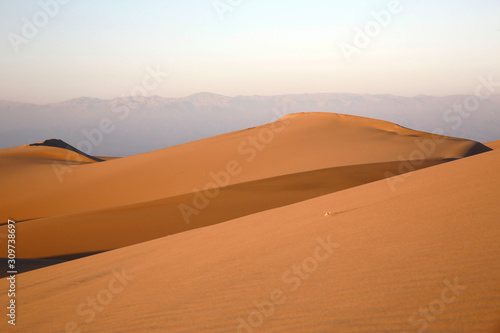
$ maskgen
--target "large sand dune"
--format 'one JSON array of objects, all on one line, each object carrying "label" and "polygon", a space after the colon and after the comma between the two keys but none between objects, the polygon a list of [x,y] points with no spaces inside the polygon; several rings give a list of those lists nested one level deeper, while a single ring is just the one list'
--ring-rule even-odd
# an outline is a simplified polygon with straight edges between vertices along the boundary
[{"label": "large sand dune", "polygon": [[[401,162],[388,162],[390,163],[369,164],[332,168],[271,178],[228,186],[220,189],[216,197],[207,199],[207,207],[199,210],[193,205],[194,198],[201,198],[202,193],[180,195],[148,202],[39,219],[18,223],[18,240],[26,244],[18,250],[17,256],[23,258],[41,258],[70,259],[121,247],[188,230],[211,225],[243,216],[301,201],[384,178],[384,172],[396,172]],[[441,161],[424,161],[422,167],[437,164]],[[180,206],[189,207],[181,211]],[[192,214],[188,209],[194,209]]]},{"label": "large sand dune", "polygon": [[[108,250],[224,221],[297,202],[399,174],[488,151],[486,146],[470,140],[439,136],[407,129],[391,123],[366,118],[333,114],[313,113],[287,116],[271,124],[215,137],[140,155],[97,162],[94,157],[78,155],[74,150],[43,146],[25,146],[0,150],[0,180],[6,190],[0,194],[0,217],[4,221],[8,218],[18,221],[19,240],[26,244],[17,251],[20,258],[71,258]],[[5,256],[6,249],[1,248],[0,255]],[[2,225],[0,232],[5,232],[6,226]]]},{"label": "large sand dune", "polygon": [[[19,275],[17,280],[23,291],[18,298],[18,321],[16,332],[158,332],[415,332],[500,332],[500,234],[499,175],[500,151],[490,152],[413,172],[401,177],[395,190],[390,185],[395,179],[381,180],[290,205],[262,212],[204,228],[200,228]],[[376,160],[380,151],[373,151],[379,142],[374,141],[364,153]],[[0,302],[6,305],[7,282],[0,281]],[[456,157],[458,153],[441,150],[442,157]],[[141,232],[144,221],[136,221],[137,232]],[[387,131],[373,132],[387,140]],[[394,133],[394,138],[404,147],[404,140]],[[448,148],[463,141],[450,140]],[[360,157],[351,152],[351,163]],[[124,237],[117,228],[116,237]],[[7,325],[5,319],[1,324],[2,330]]]},{"label": "large sand dune", "polygon": [[[38,164],[41,157],[44,165],[26,175],[16,177],[1,169],[0,179],[7,189],[23,189],[26,194],[19,193],[14,197],[1,193],[0,219],[10,218],[24,220],[147,201],[191,192],[196,187],[200,188],[213,181],[211,174],[226,170],[228,162],[236,161],[244,171],[230,178],[229,184],[234,184],[278,176],[340,166],[398,161],[399,156],[407,158],[414,150],[421,150],[415,143],[439,137],[425,133],[409,130],[391,123],[360,117],[330,114],[300,114],[287,116],[271,124],[189,143],[149,153],[75,167],[66,166],[63,160],[61,164],[46,163],[48,156],[40,156],[35,147],[29,146],[7,149],[10,158],[14,155],[27,157],[34,151],[33,160],[20,159],[15,167],[22,166],[27,163]],[[424,154],[425,159],[451,159],[465,157],[479,144],[468,140],[443,137],[444,142],[436,146],[430,154]],[[52,201],[57,201],[59,205],[52,205]],[[51,148],[58,153],[60,148]],[[48,151],[50,147],[41,147]]]}]

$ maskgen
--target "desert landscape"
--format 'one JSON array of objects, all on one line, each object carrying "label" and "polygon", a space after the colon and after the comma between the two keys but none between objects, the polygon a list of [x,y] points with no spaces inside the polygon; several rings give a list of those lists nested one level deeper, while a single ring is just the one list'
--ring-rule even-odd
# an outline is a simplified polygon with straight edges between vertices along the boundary
[{"label": "desert landscape", "polygon": [[[1,199],[1,220],[13,219],[18,223],[19,240],[28,244],[17,251],[17,258],[36,259],[58,259],[71,258],[113,249],[192,229],[211,225],[273,208],[279,207],[404,173],[485,152],[492,149],[477,142],[414,131],[389,123],[366,118],[334,114],[309,113],[288,115],[270,124],[144,154],[104,161],[79,154],[74,150],[42,144],[24,146],[0,150],[3,169],[0,178],[6,189]],[[2,248],[0,255],[7,258],[6,248]],[[7,234],[7,225],[2,225],[0,231]],[[114,230],[120,230],[120,237],[116,237]],[[137,221],[141,221],[141,229],[137,230]]]},{"label": "desert landscape", "polygon": [[[291,114],[269,124],[139,155],[115,159],[86,156],[57,140],[0,150],[1,179],[5,189],[1,202],[2,220],[16,220],[17,256],[21,272],[26,259],[26,272],[18,275],[23,297],[19,297],[16,329],[25,332],[108,332],[125,331],[194,332],[313,332],[409,331],[421,328],[434,332],[497,332],[500,328],[500,291],[498,287],[500,272],[498,206],[500,179],[497,171],[500,142],[482,143],[410,130],[391,123],[368,118],[324,113]],[[59,168],[69,168],[61,183],[57,178]],[[10,285],[4,278],[0,284],[5,291]],[[8,234],[8,225],[1,225],[0,233]],[[2,258],[8,255],[2,247]]]},{"label": "desert landscape", "polygon": [[116,1],[25,0],[0,2],[0,226],[0,333],[500,333],[500,1],[315,0],[311,1],[260,0]]}]

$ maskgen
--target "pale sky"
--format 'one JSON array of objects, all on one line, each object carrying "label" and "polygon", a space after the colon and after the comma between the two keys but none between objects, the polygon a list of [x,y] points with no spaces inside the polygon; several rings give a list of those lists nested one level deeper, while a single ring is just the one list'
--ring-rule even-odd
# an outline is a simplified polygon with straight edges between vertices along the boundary
[{"label": "pale sky", "polygon": [[[211,92],[230,96],[241,95],[269,95],[299,93],[359,93],[413,96],[421,94],[433,95],[472,94],[477,84],[477,77],[492,74],[500,80],[500,0],[400,0],[399,13],[391,14],[390,23],[373,33],[368,46],[360,49],[349,63],[341,50],[341,42],[353,44],[357,27],[362,29],[376,21],[370,13],[386,10],[391,1],[365,0],[348,1],[332,0],[186,0],[182,1],[96,0],[62,0],[52,18],[43,12],[41,3],[53,4],[58,0],[22,1],[0,0],[0,100],[40,103],[58,102],[83,96],[107,99],[129,94],[134,87],[142,84],[148,66],[170,72],[162,84],[147,94],[165,97],[182,97],[199,92]],[[213,4],[217,2],[230,9],[220,15]],[[32,33],[26,24],[39,24],[38,32]]]}]

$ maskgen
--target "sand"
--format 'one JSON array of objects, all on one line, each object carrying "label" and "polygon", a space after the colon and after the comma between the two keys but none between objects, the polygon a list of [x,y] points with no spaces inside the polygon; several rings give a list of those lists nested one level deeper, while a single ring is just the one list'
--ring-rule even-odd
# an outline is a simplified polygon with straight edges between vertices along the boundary
[{"label": "sand", "polygon": [[[58,147],[24,146],[0,150],[0,180],[6,190],[0,193],[0,214],[2,222],[9,218],[18,222],[19,240],[24,244],[17,252],[18,258],[72,259],[222,222],[309,199],[400,174],[466,157],[490,150],[486,146],[470,140],[438,136],[407,129],[391,123],[360,117],[332,114],[312,113],[290,115],[270,124],[206,139],[149,153],[116,159],[106,158],[101,162]],[[6,256],[6,248],[1,248],[0,256]],[[6,232],[6,225],[0,226],[0,233]]]},{"label": "sand", "polygon": [[[500,332],[500,226],[498,222],[500,177],[498,170],[500,152],[496,150],[412,172],[395,179],[384,179],[202,228],[191,230],[19,275],[18,320],[16,331],[24,332],[370,332]],[[366,157],[365,164],[391,158],[393,148],[408,149],[406,141],[395,134],[369,129],[381,139],[368,142],[369,148],[360,155],[351,150],[349,164]],[[442,158],[465,154],[465,141],[450,140],[438,155]],[[295,165],[275,166],[279,172],[297,173],[306,159],[298,159]],[[389,134],[398,144],[389,143],[385,156],[375,149]],[[0,303],[6,304],[6,280],[0,282]],[[254,171],[240,176],[238,182],[249,181],[258,174]],[[120,222],[116,221],[115,238],[127,237],[119,231]],[[335,158],[316,159],[317,168],[326,160],[333,165]],[[144,220],[137,220],[136,232],[142,232]],[[99,163],[108,166],[131,158]],[[7,325],[4,319],[0,325],[3,332]],[[94,164],[80,166],[89,171]],[[103,233],[102,229],[93,229],[94,234]],[[148,160],[156,154],[146,154]]]},{"label": "sand", "polygon": [[487,146],[493,149],[500,149],[500,140],[497,141],[489,142],[485,144]]}]

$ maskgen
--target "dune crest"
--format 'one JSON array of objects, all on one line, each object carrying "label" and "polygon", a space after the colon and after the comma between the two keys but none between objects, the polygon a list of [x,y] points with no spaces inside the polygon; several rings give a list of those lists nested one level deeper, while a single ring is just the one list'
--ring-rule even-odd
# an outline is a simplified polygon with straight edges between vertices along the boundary
[{"label": "dune crest", "polygon": [[[390,191],[385,179],[287,206],[247,216],[209,227],[186,232],[23,274],[23,297],[19,299],[19,329],[26,331],[63,330],[67,323],[89,331],[114,332],[121,330],[159,332],[312,332],[380,332],[389,329],[396,332],[413,331],[425,327],[427,332],[497,332],[500,325],[500,291],[498,287],[500,272],[498,191],[500,179],[497,169],[500,159],[498,150],[413,172],[395,193]],[[124,288],[90,321],[76,311],[91,297],[104,290],[117,274],[124,276]],[[8,287],[4,278],[0,283],[1,290]],[[0,293],[0,300],[5,303],[6,293]],[[51,308],[46,313],[39,308]]]},{"label": "dune crest", "polygon": [[35,143],[28,145],[31,146],[40,146],[55,147],[64,149],[72,151],[76,153],[84,156],[97,162],[102,162],[103,160],[93,156],[91,156],[80,150],[74,147],[59,139],[50,139],[39,143]]},{"label": "dune crest", "polygon": [[[139,155],[99,163],[88,158],[83,162],[69,164],[64,161],[40,160],[38,151],[77,154],[62,141],[50,140],[38,145],[0,150],[0,161],[12,151],[25,157],[11,162],[10,167],[0,164],[0,180],[14,196],[1,193],[0,214],[4,220],[10,218],[21,222],[18,227],[26,245],[20,249],[18,255],[23,258],[67,259],[113,249],[176,233],[211,225],[247,215],[290,204],[393,176],[488,151],[488,147],[470,140],[442,136],[411,130],[388,122],[361,117],[326,113],[304,113],[289,115],[269,124]],[[48,234],[43,239],[37,236],[42,232]],[[143,230],[137,231],[137,223],[141,223]],[[120,230],[120,237],[115,237],[115,230]],[[0,225],[0,232],[7,227]]]}]

